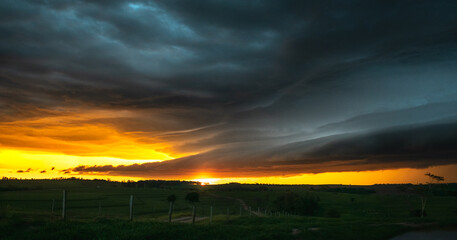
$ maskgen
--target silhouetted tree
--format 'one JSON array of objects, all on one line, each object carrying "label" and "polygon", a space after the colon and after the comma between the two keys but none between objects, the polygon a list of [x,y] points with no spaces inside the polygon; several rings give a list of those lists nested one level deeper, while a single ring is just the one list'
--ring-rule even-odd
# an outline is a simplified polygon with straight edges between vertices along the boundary
[{"label": "silhouetted tree", "polygon": [[167,199],[169,201],[170,205],[169,210],[169,214],[168,219],[169,223],[170,223],[172,219],[172,215],[174,203],[176,200],[176,196],[173,194],[172,194],[168,196]]},{"label": "silhouetted tree", "polygon": [[193,207],[192,216],[192,222],[194,225],[195,221],[196,213],[196,208],[195,203],[198,202],[199,202],[199,196],[198,192],[191,192],[186,195],[185,200],[191,203],[192,203]]},{"label": "silhouetted tree", "polygon": [[421,217],[424,217],[425,208],[427,203],[427,201],[431,193],[431,189],[433,184],[442,181],[444,181],[444,177],[438,176],[431,173],[427,173],[425,174],[429,179],[427,182],[427,186],[428,184],[427,190],[423,190],[420,192],[421,198]]}]

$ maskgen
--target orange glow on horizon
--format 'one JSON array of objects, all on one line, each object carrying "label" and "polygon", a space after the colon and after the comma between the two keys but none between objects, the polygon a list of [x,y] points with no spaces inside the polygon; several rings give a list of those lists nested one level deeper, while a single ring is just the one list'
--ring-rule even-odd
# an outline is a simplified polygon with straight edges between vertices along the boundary
[{"label": "orange glow on horizon", "polygon": [[257,183],[262,184],[302,184],[319,185],[332,184],[355,185],[391,184],[413,183],[411,184],[426,183],[427,177],[423,174],[430,172],[446,177],[444,183],[457,182],[457,176],[453,173],[457,172],[457,165],[453,165],[447,165],[431,167],[424,169],[418,169],[406,168],[383,170],[349,172],[330,172],[314,174],[302,174],[293,176],[283,177],[274,176],[270,177],[222,178],[198,178],[192,179],[193,181],[204,182],[211,184],[223,184],[232,182],[245,183],[249,183],[253,184]]},{"label": "orange glow on horizon", "polygon": [[[414,184],[425,183],[428,179],[424,174],[428,172],[436,173],[434,174],[445,177],[444,183],[457,182],[457,176],[453,173],[457,172],[457,165],[446,165],[444,166],[439,166],[422,169],[414,169],[406,168],[386,170],[365,171],[351,172],[330,172],[314,174],[302,174],[294,176],[282,177],[274,176],[270,177],[246,178],[211,178],[210,184],[221,184],[233,182],[244,183],[249,183],[253,184],[257,183],[262,184],[288,184],[297,185],[301,184],[320,185],[332,184],[353,185],[393,184],[411,183]],[[197,181],[205,181],[207,179],[193,179]]]},{"label": "orange glow on horizon", "polygon": [[[129,176],[118,174],[85,174],[65,173],[61,171],[81,165],[91,166],[109,165],[116,166],[157,162],[170,160],[188,155],[183,153],[171,152],[173,143],[160,140],[150,133],[123,131],[109,121],[114,120],[135,118],[135,113],[130,111],[84,110],[76,110],[70,111],[58,111],[49,113],[46,117],[24,119],[7,122],[0,122],[0,176],[22,178],[49,178],[70,177],[93,178],[119,180],[159,179],[153,176]],[[445,177],[446,182],[457,182],[457,165],[431,167],[426,169],[410,169],[406,168],[390,170],[385,170],[350,172],[330,172],[315,174],[303,174],[291,176],[271,176],[249,177],[244,176],[228,177],[215,177],[221,174],[203,170],[192,176],[182,176],[181,180],[191,180],[211,184],[217,184],[233,182],[248,183],[293,184],[346,184],[367,185],[381,183],[420,183],[425,181],[424,173],[431,172]]]},{"label": "orange glow on horizon", "polygon": [[[443,166],[438,166],[425,169],[411,169],[407,168],[388,170],[362,171],[356,172],[330,172],[315,174],[305,174],[290,176],[242,177],[218,178],[207,172],[197,174],[195,177],[179,179],[182,180],[197,181],[206,184],[221,184],[233,182],[246,183],[275,184],[334,184],[357,185],[386,184],[384,183],[424,183],[426,180],[425,173],[430,172],[445,177],[445,182],[457,182],[457,176],[453,173],[457,172],[457,165],[447,165]],[[136,163],[144,163],[158,161],[162,160],[132,160],[109,157],[75,156],[52,153],[23,151],[15,150],[0,150],[0,176],[22,178],[27,179],[31,178],[40,179],[46,178],[73,177],[78,177],[86,179],[109,179],[118,181],[135,180],[160,179],[156,177],[146,177],[98,174],[65,174],[60,170],[71,168],[80,165],[128,165]],[[160,178],[167,180],[176,180],[176,177],[168,179],[166,178]],[[19,169],[24,172],[18,173]]]},{"label": "orange glow on horizon", "polygon": [[131,132],[118,130],[113,124],[103,123],[101,122],[110,122],[106,119],[117,121],[127,118],[135,118],[135,113],[128,111],[86,110],[75,110],[73,111],[57,111],[45,117],[26,119],[0,123],[0,150],[36,151],[53,154],[90,157],[109,157],[123,159],[168,160],[183,156],[178,153],[165,152],[164,149],[169,149],[170,145],[152,137],[146,137],[142,136],[143,132]]}]

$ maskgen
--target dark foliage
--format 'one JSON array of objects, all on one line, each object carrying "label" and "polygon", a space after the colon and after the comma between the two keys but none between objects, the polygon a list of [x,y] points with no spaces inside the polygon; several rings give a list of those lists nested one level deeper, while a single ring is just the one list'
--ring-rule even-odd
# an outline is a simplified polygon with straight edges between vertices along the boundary
[{"label": "dark foliage", "polygon": [[248,184],[232,183],[227,183],[229,184],[224,184],[210,187],[210,190],[217,191],[244,191],[263,192],[268,191],[268,185],[255,184],[255,185]]},{"label": "dark foliage", "polygon": [[191,192],[187,194],[185,198],[185,200],[190,202],[192,203],[199,202],[199,193],[197,192]]},{"label": "dark foliage", "polygon": [[370,194],[375,193],[377,192],[373,189],[363,188],[354,188],[340,187],[338,188],[329,188],[324,190],[324,191],[331,192],[347,193],[356,194]]},{"label": "dark foliage", "polygon": [[168,196],[167,199],[169,202],[175,202],[176,200],[176,196],[173,194],[172,194]]},{"label": "dark foliage", "polygon": [[190,181],[169,180],[143,180],[141,181],[130,181],[123,183],[125,187],[140,188],[167,188],[175,186],[185,186],[196,185],[200,184],[198,182]]}]

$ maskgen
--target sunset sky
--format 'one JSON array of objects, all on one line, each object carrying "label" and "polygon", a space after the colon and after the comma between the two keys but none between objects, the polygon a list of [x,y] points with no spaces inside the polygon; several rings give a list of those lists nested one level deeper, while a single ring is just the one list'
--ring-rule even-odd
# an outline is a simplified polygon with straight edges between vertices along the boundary
[{"label": "sunset sky", "polygon": [[119,180],[160,179],[198,180],[214,183],[232,182],[298,184],[330,184],[420,183],[426,180],[424,174],[430,172],[445,177],[446,182],[457,182],[457,28],[457,1],[301,1],[218,1],[121,1],[76,1],[4,0],[0,4],[0,176],[23,178],[83,177]]}]

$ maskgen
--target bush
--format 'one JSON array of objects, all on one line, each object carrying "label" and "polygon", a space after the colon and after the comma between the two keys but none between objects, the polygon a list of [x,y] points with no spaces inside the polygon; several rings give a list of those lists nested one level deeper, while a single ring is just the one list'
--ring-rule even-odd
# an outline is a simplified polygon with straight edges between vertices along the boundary
[{"label": "bush", "polygon": [[176,200],[176,196],[173,194],[172,194],[168,196],[167,199],[169,202],[175,202]]},{"label": "bush", "polygon": [[199,196],[198,192],[191,192],[187,194],[185,198],[185,200],[190,202],[192,203],[199,202]]}]

